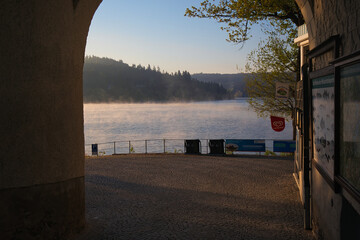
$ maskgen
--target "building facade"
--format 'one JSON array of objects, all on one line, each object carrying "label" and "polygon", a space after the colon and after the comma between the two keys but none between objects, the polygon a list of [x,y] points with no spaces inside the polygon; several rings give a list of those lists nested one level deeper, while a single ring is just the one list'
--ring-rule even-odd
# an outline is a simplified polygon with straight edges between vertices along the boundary
[{"label": "building facade", "polygon": [[360,80],[360,3],[356,1],[323,1],[297,1],[301,9],[306,21],[308,32],[299,30],[300,34],[295,40],[300,48],[301,56],[301,80],[297,85],[297,135],[298,147],[295,160],[294,175],[299,187],[301,199],[304,206],[304,226],[308,229],[312,229],[318,239],[360,239],[360,132],[358,127],[359,123],[360,100],[356,93]]}]

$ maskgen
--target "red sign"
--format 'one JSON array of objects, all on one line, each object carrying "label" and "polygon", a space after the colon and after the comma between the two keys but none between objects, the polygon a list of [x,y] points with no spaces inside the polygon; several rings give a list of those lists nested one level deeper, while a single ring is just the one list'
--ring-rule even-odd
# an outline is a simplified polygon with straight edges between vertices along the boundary
[{"label": "red sign", "polygon": [[271,121],[272,129],[275,131],[280,132],[284,130],[285,126],[285,118],[281,117],[271,116],[270,119],[271,117]]}]

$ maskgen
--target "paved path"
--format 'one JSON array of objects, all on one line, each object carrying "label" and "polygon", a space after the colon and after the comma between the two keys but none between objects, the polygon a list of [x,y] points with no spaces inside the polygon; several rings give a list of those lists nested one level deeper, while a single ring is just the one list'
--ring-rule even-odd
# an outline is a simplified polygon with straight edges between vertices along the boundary
[{"label": "paved path", "polygon": [[219,157],[176,155],[126,155],[86,159],[86,195],[87,227],[85,231],[78,239],[94,240],[119,239],[246,239],[303,240],[312,239],[311,232],[303,230],[302,210],[297,189],[292,174],[293,164],[291,160],[230,157]]}]

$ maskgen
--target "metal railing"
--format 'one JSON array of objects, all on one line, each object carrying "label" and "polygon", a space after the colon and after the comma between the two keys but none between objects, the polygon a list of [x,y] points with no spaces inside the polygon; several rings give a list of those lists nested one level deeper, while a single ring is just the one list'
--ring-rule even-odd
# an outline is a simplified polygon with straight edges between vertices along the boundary
[{"label": "metal railing", "polygon": [[298,27],[298,37],[299,37],[308,33],[308,32],[306,24],[304,24]]},{"label": "metal railing", "polygon": [[[140,140],[118,141],[106,142],[100,143],[96,143],[98,148],[98,155],[128,154],[133,154],[140,153],[144,154],[155,153],[175,153],[179,154],[186,153],[185,144],[184,145],[185,139],[149,139],[145,140]],[[243,154],[255,154],[264,155],[266,151],[273,152],[273,141],[276,139],[260,139],[261,141],[265,141],[265,152],[240,152]],[[199,139],[200,143],[200,154],[210,154],[209,143],[210,139]],[[90,156],[92,155],[92,144],[85,144],[85,155]]]}]

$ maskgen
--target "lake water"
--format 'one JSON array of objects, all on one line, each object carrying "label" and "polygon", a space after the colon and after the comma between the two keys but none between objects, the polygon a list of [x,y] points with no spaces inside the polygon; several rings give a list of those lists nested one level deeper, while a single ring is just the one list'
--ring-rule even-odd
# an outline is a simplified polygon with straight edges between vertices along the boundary
[{"label": "lake water", "polygon": [[[167,152],[172,140],[177,147],[168,151],[182,150],[183,139],[292,139],[292,127],[290,122],[286,122],[286,128],[281,132],[274,132],[271,127],[270,119],[258,118],[256,114],[249,106],[245,98],[238,100],[217,101],[186,103],[167,103],[163,104],[155,103],[127,104],[84,104],[84,124],[85,144],[102,143],[109,143],[99,145],[100,149],[106,150],[106,154],[114,152],[113,142],[117,141],[115,148],[116,153],[128,152],[130,150],[128,141],[131,141],[132,152],[145,152],[145,142],[136,140],[168,139],[165,146]],[[147,142],[147,152],[151,152],[151,145],[160,145],[163,150],[163,142],[159,140],[159,144],[152,141]],[[90,152],[89,145],[86,149],[87,155]],[[158,149],[153,151],[159,151],[159,146]]]}]

